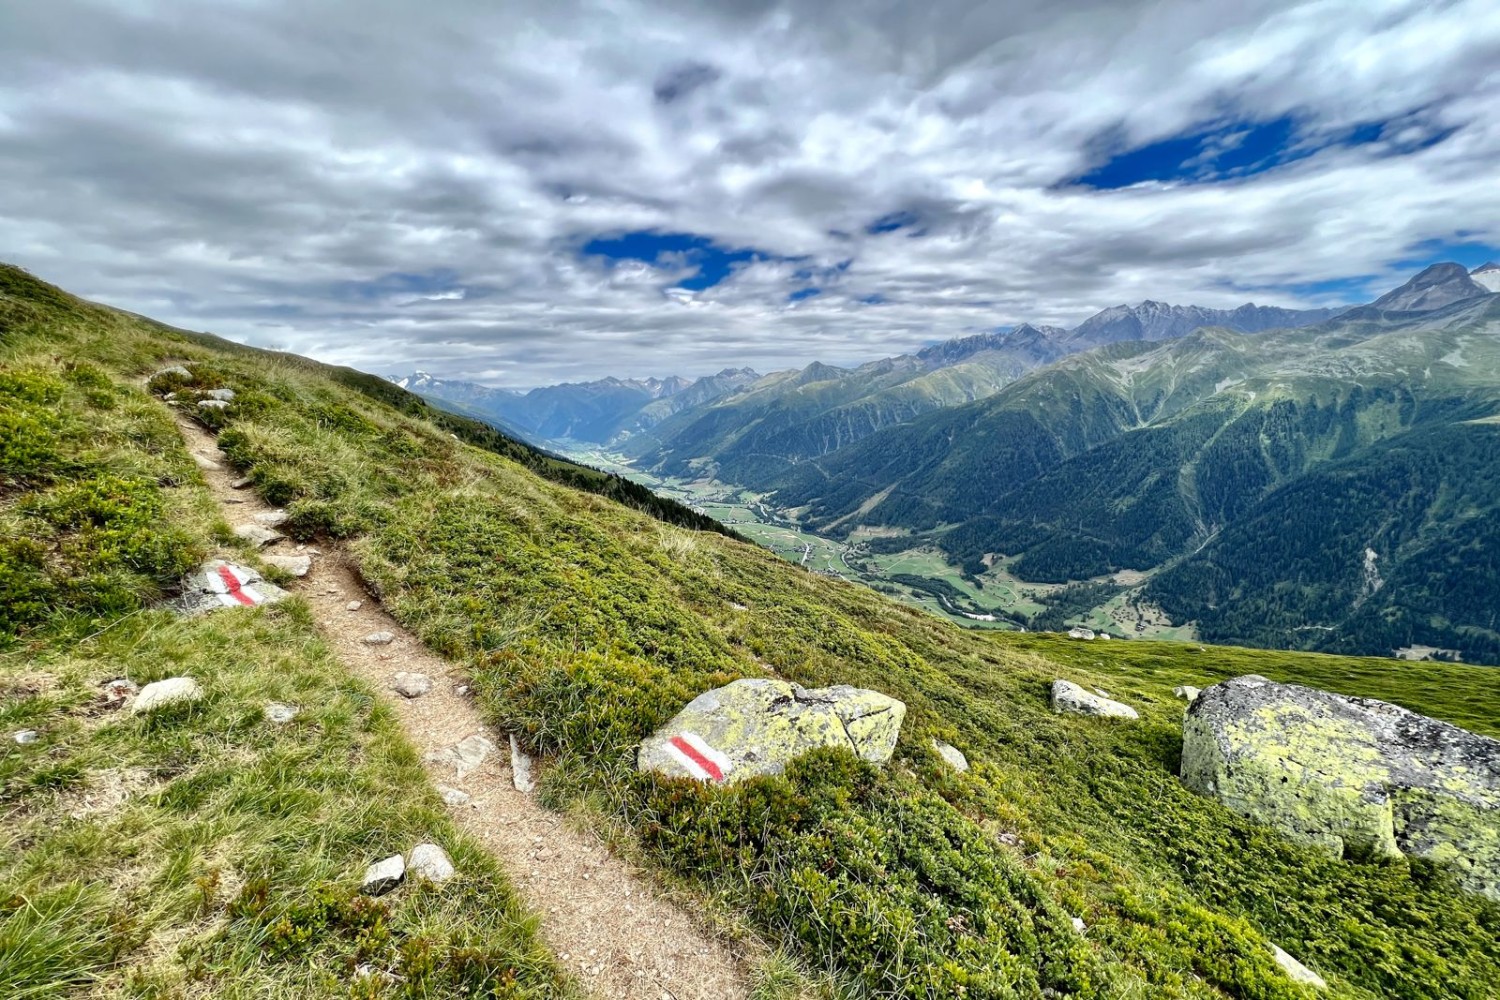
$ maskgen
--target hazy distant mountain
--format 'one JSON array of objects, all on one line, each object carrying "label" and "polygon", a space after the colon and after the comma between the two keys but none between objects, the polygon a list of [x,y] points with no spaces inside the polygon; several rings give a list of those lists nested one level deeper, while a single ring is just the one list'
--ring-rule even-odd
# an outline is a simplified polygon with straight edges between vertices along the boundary
[{"label": "hazy distant mountain", "polygon": [[466,413],[488,419],[533,440],[602,443],[659,422],[682,407],[702,404],[760,377],[750,369],[728,370],[694,381],[679,377],[636,379],[605,378],[597,381],[546,386],[521,393],[460,380],[440,379],[420,371],[408,376],[390,379],[396,384],[434,400],[461,406]]},{"label": "hazy distant mountain", "polygon": [[1062,353],[1072,353],[1106,344],[1127,341],[1157,341],[1181,337],[1201,327],[1221,327],[1243,333],[1258,333],[1273,329],[1296,328],[1318,323],[1337,315],[1342,309],[1294,310],[1248,303],[1231,310],[1214,309],[1195,306],[1179,306],[1148,300],[1137,306],[1120,305],[1106,309],[1084,321],[1061,339]]}]

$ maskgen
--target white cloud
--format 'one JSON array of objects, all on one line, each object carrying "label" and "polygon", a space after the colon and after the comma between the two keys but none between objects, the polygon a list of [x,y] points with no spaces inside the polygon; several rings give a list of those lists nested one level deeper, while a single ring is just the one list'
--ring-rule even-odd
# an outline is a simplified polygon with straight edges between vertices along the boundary
[{"label": "white cloud", "polygon": [[[706,5],[681,0],[427,5],[380,2],[113,3],[58,0],[8,9],[0,36],[0,254],[73,290],[183,325],[387,373],[413,368],[515,384],[868,358],[1023,319],[1071,325],[1106,304],[1150,298],[1228,307],[1246,300],[1305,305],[1286,286],[1369,274],[1389,283],[1415,243],[1457,238],[1500,245],[1500,199],[1493,198],[1493,164],[1500,155],[1500,9],[1486,0],[1208,4],[1194,0],[994,3],[935,0],[876,10],[854,2]],[[1297,114],[1309,135],[1331,136],[1365,121],[1394,121],[1382,142],[1410,148],[1453,128],[1445,142],[1398,156],[1385,146],[1331,147],[1273,172],[1221,184],[1157,184],[1104,193],[1056,186],[1097,163],[1100,141],[1146,144],[1207,123],[1261,121]],[[663,291],[693,270],[690,260],[606,267],[577,253],[589,237],[650,228],[698,234],[784,258],[740,266],[726,282],[701,292]],[[864,232],[875,218],[911,211],[926,234]],[[806,266],[823,294],[790,303]]]}]

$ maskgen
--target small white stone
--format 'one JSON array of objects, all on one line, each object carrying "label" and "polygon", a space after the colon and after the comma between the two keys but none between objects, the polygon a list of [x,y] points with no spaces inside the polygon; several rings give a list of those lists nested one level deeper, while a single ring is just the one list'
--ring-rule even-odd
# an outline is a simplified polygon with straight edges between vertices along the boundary
[{"label": "small white stone", "polygon": [[346,606],[346,610],[351,612],[360,610],[362,606],[362,601],[358,600],[351,600]]},{"label": "small white stone", "polygon": [[257,547],[263,547],[281,540],[285,536],[264,526],[256,524],[241,524],[234,529],[235,535]]},{"label": "small white stone", "polygon": [[418,879],[435,884],[441,884],[454,876],[455,869],[447,854],[439,846],[429,843],[416,845],[411,851],[407,867],[409,872]]},{"label": "small white stone", "polygon": [[395,674],[393,680],[393,687],[396,692],[407,698],[417,698],[429,692],[432,687],[432,681],[426,674],[402,671]]},{"label": "small white stone", "polygon": [[252,480],[249,476],[238,478],[232,481],[230,485],[232,489],[242,489],[252,485]]},{"label": "small white stone", "polygon": [[211,399],[202,399],[197,404],[199,408],[207,410],[222,410],[227,409],[229,403],[223,400]]},{"label": "small white stone", "polygon": [[271,702],[264,706],[263,712],[266,719],[275,724],[285,724],[294,720],[298,713],[298,708],[283,703]]},{"label": "small white stone", "polygon": [[144,713],[170,704],[194,702],[202,698],[203,693],[201,688],[192,677],[175,677],[148,684],[138,694],[131,707],[132,714]]},{"label": "small white stone", "polygon": [[471,797],[467,792],[444,785],[438,785],[437,789],[445,804],[454,807],[466,805],[470,802]]},{"label": "small white stone", "polygon": [[1073,928],[1076,932],[1081,934],[1085,932],[1086,928],[1086,925],[1083,919],[1079,917],[1073,917],[1071,921]]},{"label": "small white stone", "polygon": [[275,527],[285,523],[289,516],[285,510],[273,510],[254,515],[254,520],[258,523],[271,527]]},{"label": "small white stone", "polygon": [[959,773],[963,773],[969,771],[969,764],[964,754],[956,748],[946,742],[934,739],[933,744],[934,748],[945,761]]},{"label": "small white stone", "polygon": [[1190,703],[1196,701],[1202,691],[1197,687],[1189,685],[1182,685],[1176,687],[1173,692],[1175,697],[1186,700]]},{"label": "small white stone", "polygon": [[1275,959],[1277,963],[1288,975],[1295,982],[1312,986],[1318,989],[1325,989],[1327,985],[1326,981],[1316,973],[1302,964],[1278,946],[1272,945]]},{"label": "small white stone", "polygon": [[39,734],[33,730],[21,730],[14,734],[14,742],[19,745],[28,745],[36,743],[39,739]]},{"label": "small white stone", "polygon": [[264,557],[266,563],[282,570],[296,577],[304,577],[310,572],[312,560],[310,556],[304,555],[272,555]]},{"label": "small white stone", "polygon": [[534,760],[521,749],[515,735],[510,736],[511,763],[514,787],[522,793],[529,794],[535,790],[535,782],[533,776]]},{"label": "small white stone", "polygon": [[219,471],[222,467],[218,462],[204,455],[197,452],[193,452],[192,457],[196,465],[201,469],[208,471]]},{"label": "small white stone", "polygon": [[394,632],[386,631],[379,631],[364,636],[361,641],[370,645],[387,645],[393,642],[395,638]]},{"label": "small white stone", "polygon": [[403,855],[397,854],[372,864],[367,868],[360,891],[365,895],[379,896],[394,888],[404,879],[406,867]]},{"label": "small white stone", "polygon": [[236,395],[234,390],[227,388],[212,389],[207,390],[202,394],[206,399],[224,402],[232,401]]}]

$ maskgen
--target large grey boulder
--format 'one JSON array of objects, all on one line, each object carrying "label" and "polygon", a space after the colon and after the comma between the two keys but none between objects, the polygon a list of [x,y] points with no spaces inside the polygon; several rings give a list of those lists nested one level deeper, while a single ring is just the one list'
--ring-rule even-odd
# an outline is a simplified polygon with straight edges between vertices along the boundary
[{"label": "large grey boulder", "polygon": [[1135,709],[1100,694],[1091,693],[1078,685],[1062,679],[1054,680],[1051,692],[1051,706],[1054,712],[1061,714],[1072,714],[1133,720],[1139,717]]},{"label": "large grey boulder", "polygon": [[259,572],[251,568],[222,560],[209,560],[183,581],[181,595],[174,605],[187,614],[229,607],[252,607],[281,600],[288,596],[286,591],[265,581]]},{"label": "large grey boulder", "polygon": [[1341,856],[1350,851],[1393,857],[1412,855],[1452,865],[1461,882],[1470,889],[1500,900],[1500,742],[1377,700],[1342,696],[1296,685],[1278,684],[1252,674],[1209,687],[1189,706],[1184,723],[1182,778],[1187,787],[1214,797],[1232,809]]},{"label": "large grey boulder", "polygon": [[842,686],[811,690],[784,681],[758,678],[740,680],[698,696],[652,737],[643,742],[638,757],[638,769],[717,782],[733,782],[757,775],[780,773],[795,757],[819,747],[846,747],[871,763],[882,764],[892,756],[906,709],[904,703],[874,691]]}]

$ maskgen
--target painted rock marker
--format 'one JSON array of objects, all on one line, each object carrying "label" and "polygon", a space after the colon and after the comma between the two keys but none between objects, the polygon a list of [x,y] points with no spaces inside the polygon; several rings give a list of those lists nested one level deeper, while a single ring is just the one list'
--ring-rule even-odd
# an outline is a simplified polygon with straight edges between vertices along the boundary
[{"label": "painted rock marker", "polygon": [[780,680],[750,677],[698,695],[654,735],[643,742],[638,756],[637,769],[716,783],[731,783],[756,775],[781,773],[790,761],[811,750],[823,747],[844,748],[873,764],[884,764],[894,751],[906,705],[879,692],[840,686],[811,690]]},{"label": "painted rock marker", "polygon": [[176,602],[180,610],[190,613],[212,610],[225,607],[253,607],[278,601],[288,596],[285,591],[265,581],[258,572],[250,568],[222,560],[210,560],[184,580],[182,597]]}]

